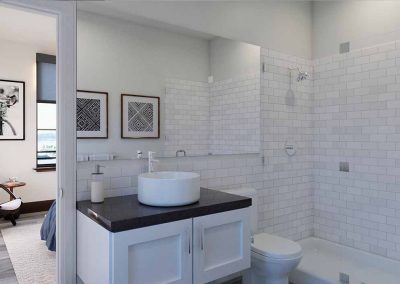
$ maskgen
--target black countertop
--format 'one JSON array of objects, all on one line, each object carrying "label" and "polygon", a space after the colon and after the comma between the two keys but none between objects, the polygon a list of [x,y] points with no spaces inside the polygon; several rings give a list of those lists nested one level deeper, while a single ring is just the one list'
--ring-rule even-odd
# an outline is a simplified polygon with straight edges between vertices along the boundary
[{"label": "black countertop", "polygon": [[133,195],[114,197],[105,199],[104,203],[98,204],[94,204],[87,200],[77,202],[77,209],[82,213],[103,227],[111,232],[118,232],[154,225],[192,218],[232,210],[243,208],[251,206],[251,198],[230,194],[224,192],[202,188],[200,200],[193,204],[184,206],[170,207],[156,207],[144,205],[139,203],[137,194]]}]

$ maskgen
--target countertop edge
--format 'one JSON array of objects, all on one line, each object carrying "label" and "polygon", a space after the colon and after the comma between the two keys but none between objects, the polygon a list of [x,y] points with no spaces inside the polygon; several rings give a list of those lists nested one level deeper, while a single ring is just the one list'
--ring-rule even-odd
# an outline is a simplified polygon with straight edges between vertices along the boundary
[{"label": "countertop edge", "polygon": [[[126,221],[121,221],[113,222],[109,228],[102,226],[111,232],[114,233],[135,229],[156,225],[188,219],[209,215],[240,209],[252,206],[250,197],[249,200],[243,200],[231,202],[228,206],[231,208],[216,208],[208,209],[207,212],[189,212],[193,210],[188,210],[188,212],[181,211],[177,212],[172,212],[164,213],[150,216],[142,217],[137,218],[142,220],[140,222],[146,222],[146,225],[132,225],[132,220],[125,220],[130,223],[129,229],[124,229],[119,227],[126,227],[122,224]],[[159,220],[164,219],[168,219],[164,221],[158,221],[152,222],[153,217]],[[221,206],[220,204],[215,206]],[[207,210],[207,207],[203,208]],[[179,214],[181,216],[176,216]],[[248,203],[247,205],[244,203]],[[242,203],[244,204],[238,204]]]},{"label": "countertop edge", "polygon": [[[130,219],[111,221],[95,212],[87,205],[89,201],[78,201],[76,207],[77,210],[92,220],[105,229],[112,233],[117,233],[134,229],[136,229],[178,221],[188,219],[209,215],[250,207],[252,204],[252,198],[235,195],[239,199],[233,200],[222,201],[219,203],[195,207],[190,207],[186,208],[180,207],[176,207],[176,211],[161,212],[152,215],[133,217],[128,218]],[[232,194],[223,193],[228,194],[231,198]],[[130,195],[130,197],[134,197],[136,195]],[[138,204],[141,206],[147,206],[145,205]],[[214,189],[209,191],[215,191]]]}]

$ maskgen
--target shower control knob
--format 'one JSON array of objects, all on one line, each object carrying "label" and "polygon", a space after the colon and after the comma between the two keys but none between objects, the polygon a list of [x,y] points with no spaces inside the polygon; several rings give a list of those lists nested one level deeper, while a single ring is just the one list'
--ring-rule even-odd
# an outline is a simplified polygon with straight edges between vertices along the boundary
[{"label": "shower control knob", "polygon": [[287,142],[285,145],[285,150],[288,156],[292,156],[296,154],[296,148],[294,144],[292,143]]}]

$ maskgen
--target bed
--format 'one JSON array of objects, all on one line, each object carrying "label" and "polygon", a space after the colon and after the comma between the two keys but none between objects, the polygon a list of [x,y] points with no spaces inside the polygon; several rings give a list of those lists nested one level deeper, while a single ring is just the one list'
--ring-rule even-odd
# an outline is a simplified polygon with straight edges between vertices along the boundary
[{"label": "bed", "polygon": [[41,227],[40,236],[41,234],[41,239],[45,241],[47,246],[50,251],[56,251],[56,201],[54,201],[45,217],[45,218]]}]

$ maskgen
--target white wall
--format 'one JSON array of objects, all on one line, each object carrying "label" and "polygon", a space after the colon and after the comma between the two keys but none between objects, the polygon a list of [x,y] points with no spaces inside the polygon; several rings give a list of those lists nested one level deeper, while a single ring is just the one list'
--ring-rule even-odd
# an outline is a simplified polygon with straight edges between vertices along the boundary
[{"label": "white wall", "polygon": [[235,40],[243,41],[305,58],[311,58],[311,22],[311,1],[235,1],[171,1],[149,2],[143,1],[139,2],[125,1],[110,1],[101,3],[94,2],[79,3],[79,8],[96,9],[102,13],[125,15],[126,19],[135,16],[145,22],[147,18],[159,22],[161,27],[164,23]]},{"label": "white wall", "polygon": [[313,11],[312,15],[313,19],[312,25],[313,29],[313,58],[318,58],[339,53],[339,44],[345,42],[350,41],[350,48],[353,50],[399,39],[400,37],[400,1],[315,1],[313,4]]},{"label": "white wall", "polygon": [[249,44],[242,42],[218,37],[209,41],[210,53],[210,73],[214,78],[214,82],[233,78],[235,79],[245,75],[252,75],[260,72],[260,47],[255,45]]},{"label": "white wall", "polygon": [[[399,229],[400,203],[400,148],[400,131],[399,127],[400,99],[399,95],[400,85],[400,40],[354,51],[346,54],[327,57],[315,61],[314,91],[315,133],[314,141],[315,165],[315,232],[316,236],[387,257],[400,260],[400,233]],[[350,172],[339,172],[340,161],[349,162]]]},{"label": "white wall", "polygon": [[[161,152],[163,143],[164,118],[165,80],[171,78],[207,82],[209,71],[208,41],[162,30],[138,25],[128,22],[85,12],[78,12],[78,64],[78,89],[109,92],[109,138],[102,140],[78,140],[78,153],[90,153],[115,152],[125,157],[131,157],[136,155],[136,150]],[[136,140],[120,138],[120,93],[156,96],[161,97],[161,139]]]},{"label": "white wall", "polygon": [[[39,173],[33,170],[36,166],[36,52],[44,53],[55,54],[55,48],[50,46],[45,49],[25,44],[6,41],[2,41],[0,45],[0,78],[3,79],[25,81],[25,106],[26,110],[25,117],[25,131],[26,139],[23,141],[0,141],[0,181],[2,182],[13,176],[18,177],[18,179],[27,183],[27,186],[15,190],[16,195],[22,197],[23,202],[28,202],[55,199],[56,195],[56,172],[45,172]],[[1,192],[0,202],[3,202],[5,197]]]}]

